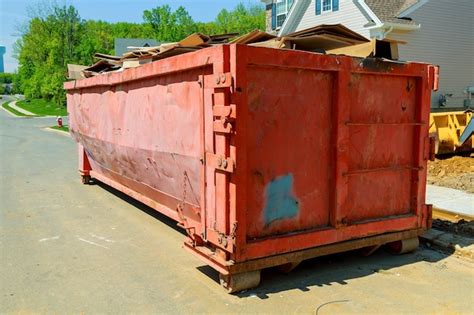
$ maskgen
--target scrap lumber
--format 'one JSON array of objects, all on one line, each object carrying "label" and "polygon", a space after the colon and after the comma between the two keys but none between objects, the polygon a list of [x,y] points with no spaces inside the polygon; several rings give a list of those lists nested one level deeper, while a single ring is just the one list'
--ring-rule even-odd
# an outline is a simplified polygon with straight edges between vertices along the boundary
[{"label": "scrap lumber", "polygon": [[67,65],[68,71],[68,79],[72,79],[75,80],[79,79],[84,78],[83,73],[83,71],[88,67],[86,66],[73,64],[69,64]]},{"label": "scrap lumber", "polygon": [[278,37],[262,31],[261,31],[257,29],[241,36],[231,41],[230,42],[230,43],[237,44],[249,44],[268,40]]},{"label": "scrap lumber", "polygon": [[205,45],[209,42],[210,38],[209,36],[201,34],[202,33],[194,33],[177,43],[181,46],[189,46],[187,47],[196,46],[200,46]]},{"label": "scrap lumber", "polygon": [[228,33],[224,34],[210,35],[210,39],[208,42],[208,44],[213,45],[223,44],[227,43],[233,38],[234,38],[240,34],[238,33]]},{"label": "scrap lumber", "polygon": [[337,24],[331,25],[323,24],[296,32],[286,35],[289,37],[305,37],[315,35],[320,35],[329,34],[338,36],[346,38],[348,40],[352,40],[362,42],[368,42],[369,40],[363,36],[353,31],[346,27],[341,24]]},{"label": "scrap lumber", "polygon": [[110,71],[119,71],[123,69],[134,67],[157,60],[191,52],[215,45],[229,44],[239,44],[278,49],[286,49],[307,51],[326,54],[334,54],[365,58],[372,57],[398,60],[398,45],[404,42],[389,40],[370,40],[340,24],[333,25],[320,25],[279,37],[257,29],[241,36],[236,33],[232,33],[212,35],[207,35],[200,33],[193,33],[178,42],[166,43],[153,47],[127,47],[132,49],[120,56],[97,53],[93,57],[99,61],[88,67],[71,65],[69,77],[74,78],[87,77]]},{"label": "scrap lumber", "polygon": [[404,44],[405,42],[393,40],[388,40],[386,39],[382,40],[372,39],[370,42],[337,48],[328,50],[327,53],[329,54],[346,55],[348,56],[365,58],[369,57],[382,58],[394,60],[399,60],[398,49],[398,44]]}]

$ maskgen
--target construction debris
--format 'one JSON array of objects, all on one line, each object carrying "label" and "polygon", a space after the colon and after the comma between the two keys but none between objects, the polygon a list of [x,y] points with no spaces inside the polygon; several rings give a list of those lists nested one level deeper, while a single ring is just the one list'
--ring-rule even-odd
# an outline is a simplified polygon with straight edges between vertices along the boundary
[{"label": "construction debris", "polygon": [[385,40],[370,40],[340,24],[336,25],[321,25],[280,37],[258,30],[253,31],[238,37],[236,33],[213,35],[206,35],[199,33],[195,33],[178,42],[162,44],[154,47],[130,47],[133,49],[120,56],[114,56],[98,53],[93,56],[98,61],[89,67],[74,65],[69,72],[69,79],[75,79],[94,76],[105,72],[120,71],[154,61],[194,51],[216,45],[220,45],[229,43],[271,48],[299,50],[327,54],[338,54],[359,57],[374,57],[398,60],[398,46],[401,42]]},{"label": "construction debris", "polygon": [[237,44],[250,44],[264,41],[276,38],[276,36],[267,33],[259,30],[254,30],[231,41],[230,43]]},{"label": "construction debris", "polygon": [[68,69],[68,78],[71,79],[77,80],[78,79],[84,78],[83,73],[83,71],[88,67],[86,66],[71,64],[69,64],[67,65]]}]

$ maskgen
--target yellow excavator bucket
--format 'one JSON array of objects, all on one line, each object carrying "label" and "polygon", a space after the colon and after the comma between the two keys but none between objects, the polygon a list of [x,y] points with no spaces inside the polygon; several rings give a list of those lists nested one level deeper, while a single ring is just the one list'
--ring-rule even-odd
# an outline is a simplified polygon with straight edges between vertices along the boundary
[{"label": "yellow excavator bucket", "polygon": [[460,141],[460,137],[466,127],[472,118],[472,112],[468,111],[467,112],[459,111],[454,112],[432,112],[430,115],[430,127],[429,132],[431,136],[435,136],[436,140],[436,154],[448,154],[462,152],[468,152],[473,151],[473,141],[472,137],[463,144]]}]

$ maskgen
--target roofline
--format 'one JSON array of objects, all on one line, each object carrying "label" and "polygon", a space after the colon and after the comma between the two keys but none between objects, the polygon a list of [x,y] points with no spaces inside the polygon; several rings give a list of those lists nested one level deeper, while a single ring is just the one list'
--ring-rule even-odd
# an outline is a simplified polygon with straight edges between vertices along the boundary
[{"label": "roofline", "polygon": [[405,24],[388,22],[383,24],[385,25],[383,26],[393,27],[394,29],[403,30],[415,30],[420,29],[420,24]]},{"label": "roofline", "polygon": [[409,7],[403,11],[399,14],[399,17],[405,17],[409,15],[413,12],[415,11],[422,6],[426,4],[429,0],[417,0],[419,1],[415,4]]},{"label": "roofline", "polygon": [[[390,28],[400,30],[416,30],[420,28],[419,24],[411,25],[413,24],[404,24],[388,22],[382,22],[377,16],[365,2],[365,0],[356,0],[371,19],[374,21],[375,25],[365,28],[370,30],[379,28],[383,29],[386,28]],[[288,33],[288,28],[292,25],[294,17],[300,8],[304,1],[312,1],[310,0],[295,0],[294,4],[288,13],[286,18],[283,24],[278,32],[278,36],[282,36]],[[419,8],[421,6],[428,2],[430,0],[420,0],[418,3],[410,7],[404,11],[398,16],[403,17]],[[261,0],[261,2],[267,3],[267,4],[272,2],[272,0]]]},{"label": "roofline", "polygon": [[293,21],[293,17],[296,13],[294,12],[297,12],[297,8],[300,8],[304,0],[295,0],[295,1],[289,11],[286,18],[277,35],[281,37],[282,36],[287,34],[289,26],[291,25]]},{"label": "roofline", "polygon": [[376,24],[375,26],[379,27],[383,25],[382,21],[377,17],[377,16],[365,2],[364,0],[358,0],[358,1],[361,6],[365,11],[372,19],[375,23]]},{"label": "roofline", "polygon": [[371,30],[381,28],[391,28],[399,30],[416,30],[421,28],[420,24],[404,24],[388,22],[386,22],[381,25],[376,25],[368,27],[366,27],[366,29]]},{"label": "roofline", "polygon": [[[297,9],[299,9],[304,0],[295,0],[295,2],[289,12],[285,20],[278,33],[278,37],[284,35],[289,32],[288,31],[288,27],[293,23],[294,14],[295,16]],[[365,2],[364,0],[355,0],[358,1],[362,8],[376,24],[375,27],[380,27],[384,24],[382,22],[370,8]],[[270,0],[261,0],[261,2],[268,3],[273,2]],[[311,1],[313,0],[308,0]]]}]

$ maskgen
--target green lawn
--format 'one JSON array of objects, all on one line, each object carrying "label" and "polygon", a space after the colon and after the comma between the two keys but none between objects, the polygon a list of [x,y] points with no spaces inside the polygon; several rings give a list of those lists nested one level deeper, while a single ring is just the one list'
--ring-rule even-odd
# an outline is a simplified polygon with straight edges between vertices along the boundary
[{"label": "green lawn", "polygon": [[13,114],[17,116],[33,117],[35,116],[29,116],[17,111],[17,110],[14,109],[9,106],[10,101],[4,103],[3,102],[2,107],[7,110]]},{"label": "green lawn", "polygon": [[50,101],[42,99],[33,99],[29,100],[23,100],[16,103],[17,106],[37,115],[44,116],[48,115],[49,116],[67,116],[67,110],[65,106],[59,106]]},{"label": "green lawn", "polygon": [[63,125],[62,127],[55,126],[49,127],[52,129],[58,130],[60,131],[69,132],[69,129],[67,125]]}]

